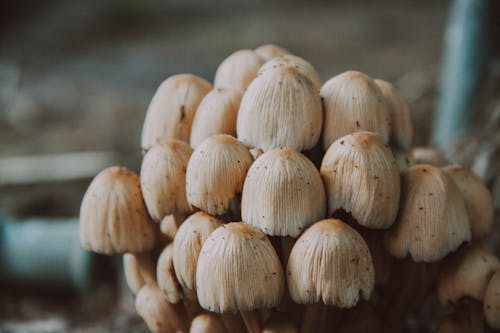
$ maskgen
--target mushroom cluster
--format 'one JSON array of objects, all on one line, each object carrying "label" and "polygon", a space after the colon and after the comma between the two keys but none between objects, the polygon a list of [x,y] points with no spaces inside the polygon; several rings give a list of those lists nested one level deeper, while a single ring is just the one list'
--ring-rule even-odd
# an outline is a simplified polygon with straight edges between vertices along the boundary
[{"label": "mushroom cluster", "polygon": [[451,164],[442,154],[431,148],[413,147],[413,125],[409,104],[393,84],[356,71],[343,72],[322,84],[312,64],[280,47],[268,43],[253,50],[240,50],[227,57],[216,70],[214,85],[192,74],[173,75],[164,81],[157,90],[146,113],[141,142],[144,155],[139,175],[123,167],[109,167],[94,178],[83,199],[80,214],[80,241],[86,249],[105,254],[122,254],[126,281],[136,297],[135,308],[152,332],[329,332],[335,329],[344,332],[414,331],[467,332],[488,327],[500,330],[500,262],[488,248],[488,236],[493,226],[493,207],[490,192],[470,169]]}]

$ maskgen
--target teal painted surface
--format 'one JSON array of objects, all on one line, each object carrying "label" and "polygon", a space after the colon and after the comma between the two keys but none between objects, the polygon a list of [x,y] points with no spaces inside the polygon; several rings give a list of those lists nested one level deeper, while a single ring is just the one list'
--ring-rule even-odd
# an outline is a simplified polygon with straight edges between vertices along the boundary
[{"label": "teal painted surface", "polygon": [[444,48],[440,86],[440,92],[433,134],[433,143],[440,148],[444,148],[460,135],[466,132],[470,124],[472,115],[470,109],[486,69],[488,50],[487,40],[488,12],[488,0],[455,0],[452,5],[444,42]]}]

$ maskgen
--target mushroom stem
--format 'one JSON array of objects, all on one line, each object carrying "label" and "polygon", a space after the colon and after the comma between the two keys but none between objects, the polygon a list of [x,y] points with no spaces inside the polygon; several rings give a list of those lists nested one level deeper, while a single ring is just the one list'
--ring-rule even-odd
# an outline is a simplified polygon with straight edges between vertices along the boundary
[{"label": "mushroom stem", "polygon": [[245,331],[245,326],[239,314],[225,313],[219,315],[222,321],[228,332],[235,333],[244,333]]},{"label": "mushroom stem", "polygon": [[253,310],[249,311],[240,311],[242,317],[248,332],[249,333],[260,333],[262,329],[257,311]]},{"label": "mushroom stem", "polygon": [[282,263],[286,264],[288,261],[289,256],[293,246],[295,242],[295,238],[289,237],[281,237],[281,255]]},{"label": "mushroom stem", "polygon": [[316,332],[318,329],[318,323],[321,318],[322,310],[322,304],[309,304],[306,305],[300,330],[300,333]]},{"label": "mushroom stem", "polygon": [[196,292],[190,289],[184,288],[183,287],[184,299],[183,297],[183,302],[187,312],[188,316],[192,319],[197,315],[203,311],[198,303]]}]

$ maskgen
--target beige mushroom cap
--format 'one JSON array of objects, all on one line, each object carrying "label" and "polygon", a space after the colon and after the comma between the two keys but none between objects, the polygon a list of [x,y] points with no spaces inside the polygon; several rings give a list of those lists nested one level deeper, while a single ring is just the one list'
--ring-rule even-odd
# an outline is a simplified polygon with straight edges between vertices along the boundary
[{"label": "beige mushroom cap", "polygon": [[142,131],[141,146],[146,151],[153,145],[158,142],[176,139],[189,142],[191,127],[194,116],[197,108],[202,99],[212,88],[211,84],[202,78],[189,74],[180,74],[169,77],[161,84],[152,99],[147,111]]},{"label": "beige mushroom cap", "polygon": [[354,71],[347,71],[332,78],[324,84],[321,89],[320,94],[323,99],[325,115],[323,134],[323,147],[326,151],[330,145],[339,138],[347,134],[363,130],[377,133],[385,144],[389,141],[390,125],[390,116],[389,105],[378,87],[370,77],[360,72]]},{"label": "beige mushroom cap", "polygon": [[456,253],[447,258],[440,267],[437,288],[439,300],[443,305],[448,304],[456,304],[463,298],[468,296],[481,302],[483,301],[488,281],[494,273],[500,266],[498,258],[493,254],[482,249],[479,245],[473,244],[462,248]]},{"label": "beige mushroom cap", "polygon": [[288,285],[291,298],[297,303],[306,304],[322,302],[327,305],[333,305],[343,308],[350,308],[356,305],[360,298],[368,299],[374,289],[375,279],[373,262],[367,245],[360,234],[346,224],[336,219],[327,219],[315,223],[300,236],[293,247],[288,261],[287,272]]},{"label": "beige mushroom cap", "polygon": [[180,215],[184,215],[191,212],[191,208],[187,201],[186,190],[186,171],[188,162],[192,153],[192,149],[187,143],[177,140],[173,140],[153,145],[144,157],[141,168],[140,179],[145,202],[150,215],[156,222],[160,222],[165,216],[173,214]]},{"label": "beige mushroom cap", "polygon": [[172,243],[164,248],[159,257],[156,267],[156,275],[159,289],[163,292],[169,303],[176,304],[183,298],[183,292],[181,287],[178,281],[177,282],[174,266],[174,247]]},{"label": "beige mushroom cap", "polygon": [[227,331],[223,323],[217,315],[209,313],[201,313],[192,320],[190,328],[189,333],[226,333]]},{"label": "beige mushroom cap", "polygon": [[212,215],[222,215],[228,211],[231,199],[236,195],[242,191],[244,181],[248,170],[253,161],[253,158],[248,149],[233,137],[221,134],[210,137],[203,141],[194,151],[188,164],[186,176],[186,187],[188,202],[192,205]]},{"label": "beige mushroom cap", "polygon": [[276,57],[281,56],[286,54],[290,54],[291,53],[287,50],[277,45],[273,44],[264,44],[254,49],[254,52],[258,54],[260,57],[266,61],[268,61]]},{"label": "beige mushroom cap", "polygon": [[80,211],[80,242],[85,249],[104,254],[123,253],[129,252],[134,253],[150,251],[155,246],[155,229],[147,210],[142,196],[139,177],[137,174],[123,167],[109,167],[98,174],[90,184],[82,200]]},{"label": "beige mushroom cap", "polygon": [[265,235],[258,229],[248,224],[239,221],[223,225],[214,231],[203,245],[198,261],[196,276],[196,282],[199,301],[201,306],[210,311],[221,313],[243,311],[277,306],[281,301],[284,290],[284,278],[281,263],[272,245]]},{"label": "beige mushroom cap", "polygon": [[400,194],[400,184],[399,169],[391,151],[375,133],[365,131],[349,134],[338,139],[329,147],[322,161],[320,172],[325,185],[328,201],[328,214],[330,215],[341,209],[351,214],[359,224],[367,228],[380,229],[387,229],[394,223],[397,214]]},{"label": "beige mushroom cap", "polygon": [[429,164],[438,167],[442,167],[447,165],[451,163],[444,155],[443,153],[434,148],[430,147],[416,147],[410,150],[411,155],[416,164]]},{"label": "beige mushroom cap", "polygon": [[444,171],[454,180],[460,191],[464,199],[472,229],[473,238],[480,238],[489,234],[493,226],[494,214],[493,200],[491,194],[486,186],[484,185],[479,176],[469,169],[458,165],[451,165],[443,168]]},{"label": "beige mushroom cap", "polygon": [[261,155],[249,169],[243,188],[242,199],[242,220],[259,228],[268,235],[272,235],[297,237],[301,231],[314,222],[325,217],[326,203],[325,192],[321,178],[313,163],[302,154],[287,148],[276,148]]},{"label": "beige mushroom cap", "polygon": [[320,96],[312,81],[293,65],[289,64],[270,69],[260,73],[252,82],[243,96],[240,106],[237,122],[237,138],[250,147],[256,147],[266,151],[279,147],[285,147],[299,151],[310,149],[314,147],[320,138],[323,121],[323,115]]},{"label": "beige mushroom cap", "polygon": [[147,253],[139,255],[129,254],[131,253],[127,253],[123,255],[123,267],[125,279],[128,286],[133,294],[137,294],[142,287],[147,283],[156,282],[154,263],[151,258],[146,258],[151,256],[151,254]]},{"label": "beige mushroom cap", "polygon": [[310,63],[304,59],[294,55],[290,54],[286,54],[274,58],[268,61],[260,68],[259,73],[263,73],[266,71],[285,66],[294,66],[298,71],[300,73],[308,78],[313,84],[316,90],[319,91],[321,87],[321,80],[318,73]]},{"label": "beige mushroom cap", "polygon": [[402,173],[402,189],[399,212],[396,222],[390,230],[385,235],[385,246],[392,255],[399,258],[405,258],[409,253],[415,262],[435,262],[441,260],[449,253],[456,250],[462,243],[471,240],[471,229],[464,202],[458,188],[450,177],[441,169],[425,164],[420,164],[409,168]]},{"label": "beige mushroom cap", "polygon": [[257,53],[252,50],[246,49],[236,51],[223,60],[223,61],[219,66],[216,71],[214,79],[214,86],[217,87],[235,89],[242,91],[246,90],[248,86],[256,76],[259,69],[265,61]]},{"label": "beige mushroom cap", "polygon": [[500,270],[499,268],[490,280],[486,288],[484,300],[484,312],[486,319],[486,321],[491,328],[496,329],[500,329]]},{"label": "beige mushroom cap", "polygon": [[239,90],[224,88],[215,88],[203,98],[196,112],[192,126],[190,140],[190,145],[195,149],[202,141],[211,136],[217,134],[228,134],[236,137],[236,121],[239,107],[241,102],[242,94]]},{"label": "beige mushroom cap", "polygon": [[196,268],[199,254],[203,244],[213,231],[219,227],[223,222],[203,212],[197,212],[189,217],[179,228],[174,239],[173,246],[174,253],[173,262],[177,279],[182,287],[193,290],[196,290]]}]

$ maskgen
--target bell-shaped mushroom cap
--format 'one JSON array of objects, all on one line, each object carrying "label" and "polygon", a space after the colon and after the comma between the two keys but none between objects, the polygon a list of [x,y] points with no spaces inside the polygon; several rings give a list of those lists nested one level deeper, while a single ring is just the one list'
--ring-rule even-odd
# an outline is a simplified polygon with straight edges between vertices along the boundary
[{"label": "bell-shaped mushroom cap", "polygon": [[185,288],[195,290],[196,288],[196,268],[199,254],[203,244],[213,231],[221,225],[223,222],[203,212],[197,212],[184,221],[177,232],[173,242],[174,256],[174,263],[175,273],[181,286]]},{"label": "bell-shaped mushroom cap", "polygon": [[411,150],[411,155],[416,164],[429,164],[438,167],[442,167],[447,165],[451,163],[441,152],[436,149],[429,147],[416,147]]},{"label": "bell-shaped mushroom cap", "polygon": [[275,69],[279,67],[288,66],[293,66],[297,69],[299,73],[307,77],[313,84],[316,90],[319,91],[321,87],[321,80],[318,73],[310,63],[304,59],[294,55],[289,54],[285,54],[272,59],[266,62],[259,70],[259,74],[269,70]]},{"label": "bell-shaped mushroom cap", "polygon": [[487,286],[484,299],[484,312],[486,319],[486,321],[491,328],[496,329],[500,329],[500,270],[499,268],[490,280]]},{"label": "bell-shaped mushroom cap", "polygon": [[161,84],[152,99],[147,111],[142,131],[141,145],[142,149],[147,150],[154,144],[158,142],[176,139],[189,142],[191,127],[194,116],[197,108],[202,99],[212,88],[211,84],[202,78],[189,74],[180,74],[169,77]]},{"label": "bell-shaped mushroom cap", "polygon": [[458,188],[450,177],[441,169],[425,164],[420,164],[409,168],[402,173],[402,178],[400,206],[396,222],[390,230],[385,234],[385,246],[392,255],[399,258],[405,258],[409,253],[415,262],[435,262],[441,260],[449,253],[457,249],[462,243],[471,239],[471,230],[464,202]]},{"label": "bell-shaped mushroom cap", "polygon": [[257,75],[259,69],[265,61],[257,53],[252,50],[244,49],[235,52],[228,56],[219,66],[216,71],[214,79],[214,86],[217,88],[227,88],[239,90],[243,92]]},{"label": "bell-shaped mushroom cap", "polygon": [[325,217],[326,201],[324,187],[319,173],[312,162],[300,153],[286,148],[276,148],[261,155],[249,169],[243,188],[242,199],[242,220],[259,228],[268,235],[297,237],[301,231],[314,222]]},{"label": "bell-shaped mushroom cap", "polygon": [[373,262],[367,245],[359,233],[338,219],[327,219],[315,223],[299,237],[291,251],[287,268],[288,285],[291,298],[297,303],[306,304],[322,302],[327,305],[333,305],[343,308],[350,308],[356,305],[360,298],[367,300],[370,296],[374,288],[375,280]]},{"label": "bell-shaped mushroom cap", "polygon": [[243,96],[240,106],[237,122],[237,138],[249,146],[259,148],[265,151],[278,147],[285,147],[299,151],[313,148],[316,144],[320,137],[323,121],[323,115],[319,93],[310,79],[303,74],[295,65],[290,64],[282,66],[278,66],[260,73],[250,85]]},{"label": "bell-shaped mushroom cap", "polygon": [[384,229],[390,227],[395,220],[398,208],[400,192],[400,182],[399,169],[391,151],[376,134],[369,132],[357,132],[340,138],[329,147],[322,161],[320,172],[325,184],[328,201],[328,214],[330,215],[341,209],[351,214],[359,224],[369,228],[378,229]]},{"label": "bell-shaped mushroom cap", "polygon": [[284,290],[284,278],[281,263],[272,245],[265,235],[258,229],[248,224],[239,221],[223,225],[214,231],[203,245],[198,261],[196,276],[196,282],[199,301],[201,306],[207,310],[219,313],[242,311],[247,311],[259,308],[277,306],[281,301]]},{"label": "bell-shaped mushroom cap", "polygon": [[375,79],[374,81],[380,89],[385,98],[388,103],[391,122],[390,135],[390,145],[405,150],[410,149],[413,143],[414,131],[412,116],[408,102],[406,99],[395,86],[388,82],[380,79]]},{"label": "bell-shaped mushroom cap", "polygon": [[223,323],[217,315],[210,313],[201,313],[192,320],[190,328],[189,333],[226,333],[227,331]]},{"label": "bell-shaped mushroom cap", "polygon": [[156,275],[159,289],[163,292],[168,301],[173,304],[177,304],[183,297],[183,293],[180,285],[176,278],[173,260],[174,254],[173,244],[167,245],[159,256],[156,268]]},{"label": "bell-shaped mushroom cap", "polygon": [[463,298],[468,296],[481,302],[483,301],[488,281],[494,273],[500,266],[498,258],[495,255],[484,250],[479,245],[471,244],[462,248],[456,253],[447,258],[440,267],[437,286],[438,296],[440,301],[443,305],[450,304],[456,304]]},{"label": "bell-shaped mushroom cap", "polygon": [[125,167],[109,167],[98,174],[92,181],[83,198],[80,210],[80,242],[85,249],[104,254],[123,253],[129,252],[133,253],[144,252],[152,250],[155,244],[155,229],[147,210],[142,196],[139,176]]},{"label": "bell-shaped mushroom cap", "polygon": [[175,333],[181,331],[187,332],[187,325],[186,320],[178,307],[168,302],[164,294],[160,290],[156,284],[148,284],[141,288],[135,300],[135,306],[136,310],[146,323],[149,329],[154,333]]},{"label": "bell-shaped mushroom cap", "polygon": [[195,206],[212,215],[221,215],[227,212],[232,198],[237,194],[241,193],[246,175],[249,168],[253,161],[252,156],[247,148],[233,137],[228,135],[221,134],[210,137],[203,141],[194,151],[188,164],[186,176],[186,186],[188,201],[191,205]]},{"label": "bell-shaped mushroom cap", "polygon": [[123,254],[123,266],[125,279],[128,286],[133,294],[137,294],[142,287],[146,284],[145,278],[142,271],[139,263],[136,257],[132,254]]},{"label": "bell-shaped mushroom cap", "polygon": [[236,137],[236,121],[239,107],[241,102],[242,94],[239,90],[224,88],[215,88],[203,98],[195,114],[191,131],[190,144],[195,149],[202,141],[211,136],[217,134],[228,134]]},{"label": "bell-shaped mushroom cap", "polygon": [[291,318],[280,315],[275,314],[266,322],[262,330],[262,333],[298,333],[298,330]]},{"label": "bell-shaped mushroom cap", "polygon": [[268,61],[276,57],[281,56],[286,54],[290,54],[290,52],[283,48],[277,45],[273,44],[264,44],[254,49],[254,52],[260,56],[260,57],[266,61]]},{"label": "bell-shaped mushroom cap", "polygon": [[473,238],[480,238],[490,233],[493,223],[494,212],[493,201],[491,194],[486,186],[484,185],[479,176],[469,169],[458,165],[451,165],[443,168],[444,171],[454,180],[460,191],[464,199],[471,224]]},{"label": "bell-shaped mushroom cap", "polygon": [[323,147],[326,151],[330,145],[339,138],[347,134],[363,130],[377,133],[385,144],[389,141],[390,119],[389,106],[382,93],[373,80],[368,76],[362,73],[355,71],[347,71],[332,78],[323,85],[320,92],[324,105],[325,114],[323,134]]},{"label": "bell-shaped mushroom cap", "polygon": [[141,168],[140,179],[144,199],[150,215],[156,222],[160,222],[165,216],[173,214],[185,215],[191,212],[191,208],[187,201],[186,190],[186,170],[189,159],[192,153],[192,149],[187,143],[177,140],[171,140],[153,145],[144,157]]}]

